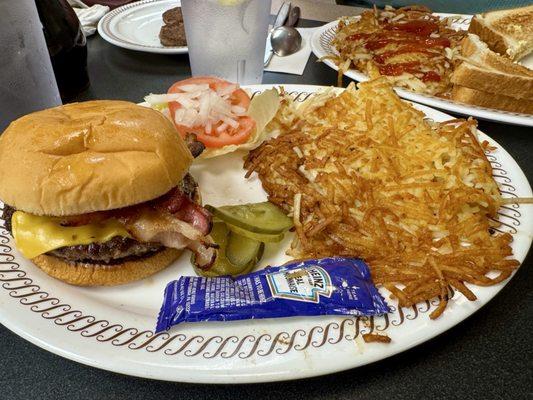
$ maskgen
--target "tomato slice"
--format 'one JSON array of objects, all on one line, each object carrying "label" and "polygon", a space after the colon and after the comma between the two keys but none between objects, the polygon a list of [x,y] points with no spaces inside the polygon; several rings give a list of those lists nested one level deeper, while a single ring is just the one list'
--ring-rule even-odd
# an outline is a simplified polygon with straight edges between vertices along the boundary
[{"label": "tomato slice", "polygon": [[239,126],[237,129],[233,129],[229,131],[225,131],[218,135],[219,136],[205,134],[204,132],[197,134],[197,139],[205,144],[206,147],[217,148],[232,144],[240,144],[246,142],[255,128],[255,121],[249,117],[239,117]]},{"label": "tomato slice", "polygon": [[[216,130],[221,124],[212,127],[211,134],[206,134],[204,126],[188,127],[175,123],[175,112],[182,106],[177,102],[169,102],[169,111],[176,127],[181,136],[185,137],[187,133],[192,133],[196,134],[198,140],[205,144],[207,147],[216,148],[231,144],[240,144],[246,142],[255,128],[255,121],[248,116],[238,117],[239,126],[236,128],[229,127],[220,133]],[[169,89],[167,93],[179,93],[183,91],[179,88],[184,85],[203,84],[208,84],[211,89],[216,90],[220,90],[233,84],[220,78],[205,76],[200,76],[191,78],[174,83]],[[247,110],[250,104],[250,99],[247,93],[241,89],[236,89],[230,96],[230,100],[232,105],[243,107]]]}]

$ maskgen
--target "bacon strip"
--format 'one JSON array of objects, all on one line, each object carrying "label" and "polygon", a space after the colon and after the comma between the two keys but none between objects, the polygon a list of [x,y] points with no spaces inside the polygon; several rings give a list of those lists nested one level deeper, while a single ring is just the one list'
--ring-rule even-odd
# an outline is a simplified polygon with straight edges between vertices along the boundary
[{"label": "bacon strip", "polygon": [[216,259],[216,244],[212,241],[211,237],[193,226],[193,225],[170,214],[154,210],[147,206],[136,214],[122,220],[129,233],[137,240],[141,242],[155,242],[160,243],[166,247],[178,249],[188,248],[195,253],[195,261],[198,267],[202,269],[209,269]]},{"label": "bacon strip", "polygon": [[[209,270],[215,262],[217,255],[217,251],[218,245],[212,242],[195,241],[190,243],[188,247],[195,255],[194,260],[195,266],[203,270]],[[209,240],[212,239],[208,236]]]},{"label": "bacon strip", "polygon": [[166,247],[178,249],[188,248],[195,253],[196,267],[203,269],[209,269],[215,261],[217,253],[215,244],[209,235],[212,225],[212,216],[208,211],[192,200],[177,187],[166,194],[149,202],[121,209],[97,212],[77,216],[65,217],[61,223],[66,226],[76,226],[100,222],[106,219],[115,218],[122,222],[130,234],[139,242],[149,242],[160,243]]},{"label": "bacon strip", "polygon": [[211,229],[211,223],[212,217],[209,212],[198,204],[190,200],[189,197],[182,193],[178,188],[175,188],[165,195],[151,202],[151,206],[158,210],[172,214],[177,218],[190,224],[195,228],[201,231],[205,235],[209,233]]}]

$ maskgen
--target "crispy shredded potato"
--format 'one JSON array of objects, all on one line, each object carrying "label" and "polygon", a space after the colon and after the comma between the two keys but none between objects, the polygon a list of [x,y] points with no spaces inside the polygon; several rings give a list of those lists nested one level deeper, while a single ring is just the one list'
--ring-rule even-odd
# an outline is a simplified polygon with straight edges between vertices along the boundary
[{"label": "crispy shredded potato", "polygon": [[489,145],[477,141],[475,120],[453,120],[438,124],[427,120],[423,113],[397,97],[385,77],[360,84],[358,91],[353,84],[339,94],[338,89],[320,93],[299,104],[282,91],[282,106],[268,128],[280,134],[249,153],[245,163],[248,173],[257,172],[270,201],[281,207],[294,218],[296,234],[288,254],[298,258],[341,256],[361,257],[369,264],[375,283],[388,289],[402,307],[440,296],[440,304],[431,315],[432,319],[438,317],[446,307],[450,286],[472,301],[477,297],[464,283],[484,286],[496,284],[507,278],[519,264],[512,257],[511,234],[491,234],[496,224],[490,217],[495,217],[502,202],[497,185],[492,176],[492,168],[485,155]]},{"label": "crispy shredded potato", "polygon": [[421,6],[410,6],[397,9],[388,7],[383,10],[369,10],[356,17],[347,17],[340,20],[332,44],[339,53],[338,57],[332,57],[338,66],[340,76],[351,67],[363,72],[372,77],[380,74],[388,77],[394,85],[403,87],[418,92],[445,97],[449,97],[452,88],[451,77],[454,68],[459,63],[460,43],[467,33],[463,30],[455,30],[451,28],[452,18],[440,18],[432,14],[428,8]]},{"label": "crispy shredded potato", "polygon": [[392,342],[390,337],[386,335],[370,334],[363,334],[362,336],[365,343],[388,343]]}]

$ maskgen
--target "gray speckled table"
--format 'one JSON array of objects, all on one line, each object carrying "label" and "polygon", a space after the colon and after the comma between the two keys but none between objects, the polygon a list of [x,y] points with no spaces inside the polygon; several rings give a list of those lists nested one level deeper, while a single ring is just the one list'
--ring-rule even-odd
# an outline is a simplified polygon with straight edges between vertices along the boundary
[{"label": "gray speckled table", "polygon": [[[533,398],[532,360],[533,278],[531,271],[533,262],[531,254],[515,276],[495,299],[467,320],[436,338],[404,353],[364,367],[332,375],[300,381],[255,385],[221,386],[182,384],[145,380],[121,375],[84,366],[47,352],[27,342],[0,326],[0,399],[93,399],[164,400],[177,398],[196,399],[212,398],[237,400],[253,398],[254,400],[286,398],[299,399],[323,399],[336,398],[359,399],[520,399]],[[97,36],[89,39],[89,66],[92,85],[79,99],[106,98],[124,99],[138,102],[148,92],[164,92],[170,84],[190,75],[187,55],[175,56],[154,55],[134,52],[113,47]],[[479,127],[504,146],[517,161],[529,178],[533,177],[533,129],[481,121]],[[311,57],[303,77],[290,75],[266,73],[264,83],[299,83],[329,85],[335,84],[337,74]]]}]

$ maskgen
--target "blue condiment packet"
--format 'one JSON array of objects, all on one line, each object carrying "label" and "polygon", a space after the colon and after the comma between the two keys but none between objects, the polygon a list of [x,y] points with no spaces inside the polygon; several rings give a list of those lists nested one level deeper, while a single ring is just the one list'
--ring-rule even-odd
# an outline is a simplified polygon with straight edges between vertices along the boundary
[{"label": "blue condiment packet", "polygon": [[227,276],[213,278],[197,277],[183,277],[168,284],[165,290],[163,303],[157,320],[156,332],[167,330],[172,326],[184,322],[221,321],[323,315],[346,315],[361,316],[378,315],[390,312],[388,306],[374,285],[367,265],[361,259],[334,257],[291,262],[280,267],[269,267],[263,270],[234,278]]}]

